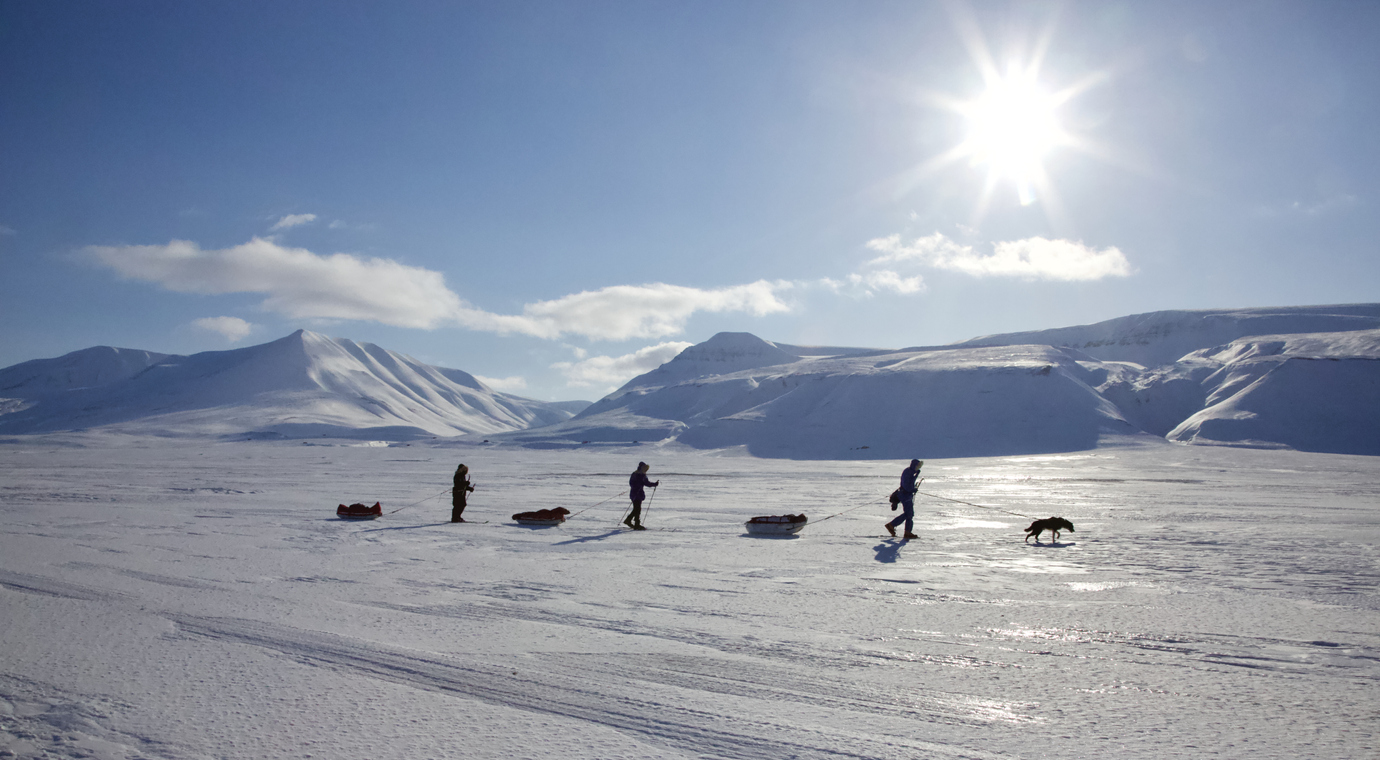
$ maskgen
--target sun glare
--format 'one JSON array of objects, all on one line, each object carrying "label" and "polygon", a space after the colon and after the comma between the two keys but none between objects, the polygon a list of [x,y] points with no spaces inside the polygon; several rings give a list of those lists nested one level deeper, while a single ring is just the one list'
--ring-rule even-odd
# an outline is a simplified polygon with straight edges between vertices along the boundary
[{"label": "sun glare", "polygon": [[957,109],[968,121],[968,134],[959,151],[968,157],[971,165],[987,169],[989,186],[1003,180],[1013,183],[1023,206],[1036,201],[1037,190],[1044,182],[1044,160],[1051,151],[1068,140],[1058,121],[1057,112],[1060,98],[1045,91],[1032,73],[1012,66],[1005,76],[989,81],[985,92],[976,99],[958,105]]}]

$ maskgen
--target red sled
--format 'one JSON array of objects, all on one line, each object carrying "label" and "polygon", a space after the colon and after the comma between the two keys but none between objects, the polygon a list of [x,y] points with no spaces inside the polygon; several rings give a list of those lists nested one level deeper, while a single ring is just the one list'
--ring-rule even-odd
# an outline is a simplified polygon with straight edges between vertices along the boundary
[{"label": "red sled", "polygon": [[355,520],[371,520],[382,516],[382,510],[380,502],[376,502],[373,506],[367,506],[361,503],[357,503],[347,506],[343,504],[338,505],[337,516],[342,519]]}]

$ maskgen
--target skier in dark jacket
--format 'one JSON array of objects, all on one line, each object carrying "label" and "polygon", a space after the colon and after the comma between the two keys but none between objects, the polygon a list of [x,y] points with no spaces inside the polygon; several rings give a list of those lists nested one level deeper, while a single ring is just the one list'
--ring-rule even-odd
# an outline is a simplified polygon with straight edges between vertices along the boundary
[{"label": "skier in dark jacket", "polygon": [[451,522],[466,522],[461,515],[466,507],[467,493],[473,492],[474,488],[467,477],[469,469],[466,465],[460,463],[453,478]]},{"label": "skier in dark jacket", "polygon": [[887,523],[885,527],[892,536],[896,535],[895,528],[904,521],[905,527],[903,539],[914,539],[919,537],[913,533],[914,505],[914,498],[918,488],[917,481],[923,462],[917,459],[912,459],[909,467],[902,472],[899,492],[900,502],[903,508],[903,513]]},{"label": "skier in dark jacket", "polygon": [[630,477],[630,498],[632,502],[631,510],[623,522],[629,527],[636,530],[641,530],[645,529],[641,522],[641,506],[646,497],[644,488],[650,486],[654,488],[659,485],[659,481],[653,482],[648,478],[649,465],[644,462],[640,462],[637,469]]}]

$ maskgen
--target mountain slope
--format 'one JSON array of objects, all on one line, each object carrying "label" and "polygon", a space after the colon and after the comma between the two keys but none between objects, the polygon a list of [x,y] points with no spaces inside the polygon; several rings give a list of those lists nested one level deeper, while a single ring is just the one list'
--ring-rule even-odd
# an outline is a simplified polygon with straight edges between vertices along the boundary
[{"label": "mountain slope", "polygon": [[1192,443],[1280,446],[1318,452],[1380,455],[1380,330],[1304,335],[1263,336],[1235,342],[1219,349],[1200,352],[1193,358],[1222,365],[1204,380],[1209,389],[1204,407],[1184,420],[1166,435],[1171,440]]},{"label": "mountain slope", "polygon": [[[19,396],[24,407],[0,416],[0,433],[28,433],[103,427],[129,432],[180,435],[212,434],[230,436],[251,433],[294,437],[308,435],[367,435],[390,438],[500,432],[565,419],[570,413],[543,403],[492,391],[465,372],[436,368],[379,347],[300,330],[290,336],[258,346],[186,356],[164,356],[138,371],[100,384]],[[12,389],[23,392],[32,387],[53,388],[55,383],[32,383]]]},{"label": "mountain slope", "polygon": [[689,364],[669,372],[671,363],[636,379],[565,423],[499,437],[531,444],[651,442],[670,439],[698,448],[742,447],[757,456],[823,459],[946,457],[1081,450],[1097,446],[1106,436],[1139,434],[1092,385],[1107,374],[1087,367],[1075,353],[1041,345],[967,350],[927,349],[809,358],[719,374],[692,375]]},{"label": "mountain slope", "polygon": [[1347,305],[1188,311],[1165,311],[1127,316],[1090,325],[985,336],[954,344],[950,347],[963,348],[1031,344],[1075,348],[1103,361],[1130,361],[1149,368],[1172,363],[1192,352],[1227,344],[1248,336],[1353,331],[1380,328],[1380,304],[1349,304]]},{"label": "mountain slope", "polygon": [[[1126,436],[1182,442],[1281,447],[1337,453],[1380,454],[1380,329],[1366,327],[1380,321],[1380,305],[1196,312],[1159,312],[1090,326],[984,338],[950,346],[885,351],[861,350],[802,351],[740,333],[720,334],[632,381],[567,422],[501,437],[540,446],[671,441],[699,448],[741,447],[753,455],[818,459],[944,457],[1047,453],[1089,449]],[[1267,327],[1284,327],[1285,335],[1256,333]],[[1344,331],[1321,330],[1340,324]]]},{"label": "mountain slope", "polygon": [[72,352],[57,358],[27,361],[0,370],[0,397],[29,399],[83,388],[96,387],[130,377],[168,357],[164,354],[131,349],[100,346]]}]

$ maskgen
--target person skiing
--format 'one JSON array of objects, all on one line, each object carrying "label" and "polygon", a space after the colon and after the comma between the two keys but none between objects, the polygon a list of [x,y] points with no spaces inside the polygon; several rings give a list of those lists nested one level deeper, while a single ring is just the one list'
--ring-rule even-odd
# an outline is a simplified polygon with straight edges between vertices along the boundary
[{"label": "person skiing", "polygon": [[899,497],[903,512],[884,526],[892,537],[896,536],[896,527],[904,521],[905,529],[902,539],[915,539],[919,538],[913,533],[914,505],[914,498],[918,488],[917,481],[923,462],[917,459],[912,459],[909,466],[902,472],[899,493]]},{"label": "person skiing", "polygon": [[646,497],[644,488],[650,486],[654,488],[659,485],[659,481],[653,482],[648,478],[649,464],[640,461],[637,469],[630,477],[630,498],[632,502],[631,510],[622,523],[635,530],[641,530],[645,529],[641,522],[641,506]]},{"label": "person skiing", "polygon": [[469,469],[465,464],[459,464],[453,478],[451,522],[466,522],[461,515],[466,507],[467,493],[475,490],[467,477]]}]

